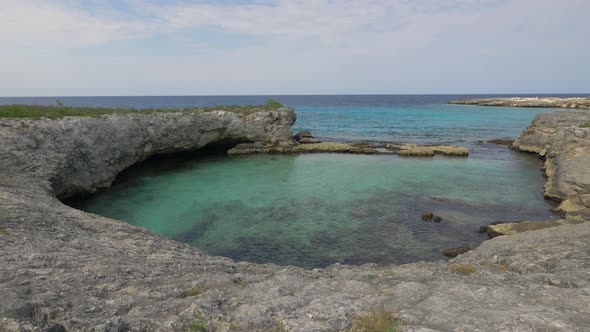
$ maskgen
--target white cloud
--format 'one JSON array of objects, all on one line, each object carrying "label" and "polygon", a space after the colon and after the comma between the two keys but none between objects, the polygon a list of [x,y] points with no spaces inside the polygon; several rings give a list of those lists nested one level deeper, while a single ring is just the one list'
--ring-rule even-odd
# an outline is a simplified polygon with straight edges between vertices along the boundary
[{"label": "white cloud", "polygon": [[[259,2],[247,4],[223,4],[186,1],[162,4],[157,2],[128,1],[128,10],[123,11],[99,1],[89,10],[86,1],[0,1],[0,73],[0,95],[99,94],[177,94],[356,93],[499,92],[590,90],[590,84],[582,78],[590,75],[590,69],[583,59],[590,51],[590,46],[585,41],[590,32],[585,20],[590,14],[590,3],[585,0],[566,0],[558,2],[550,0],[353,0],[331,1],[326,0]],[[158,37],[139,47],[135,43]]]},{"label": "white cloud", "polygon": [[141,37],[149,33],[146,22],[135,20],[125,20],[94,16],[74,6],[71,1],[67,4],[50,1],[8,0],[0,0],[0,38],[3,47],[12,46],[33,46],[37,45],[74,46],[107,43],[113,41]]}]

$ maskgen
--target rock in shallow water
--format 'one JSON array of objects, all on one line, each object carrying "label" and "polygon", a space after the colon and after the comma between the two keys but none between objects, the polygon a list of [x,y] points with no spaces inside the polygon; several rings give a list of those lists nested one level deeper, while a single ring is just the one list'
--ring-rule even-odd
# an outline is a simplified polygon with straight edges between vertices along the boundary
[{"label": "rock in shallow water", "polygon": [[432,212],[428,211],[422,213],[421,218],[424,221],[428,221],[433,219],[434,215]]},{"label": "rock in shallow water", "polygon": [[452,257],[453,258],[459,255],[467,252],[471,250],[471,248],[467,246],[460,246],[462,247],[450,248],[443,251],[442,250],[442,254],[448,257]]},{"label": "rock in shallow water", "polygon": [[387,144],[386,148],[401,156],[412,156],[421,157],[419,156],[429,157],[438,154],[449,156],[465,157],[469,155],[469,150],[465,147],[446,145],[427,145],[405,144]]},{"label": "rock in shallow water", "polygon": [[525,221],[514,223],[503,223],[487,226],[487,232],[490,237],[495,237],[503,235],[511,235],[523,232],[555,227],[566,224],[574,224],[583,223],[582,221],[572,220],[561,220],[557,221]]}]

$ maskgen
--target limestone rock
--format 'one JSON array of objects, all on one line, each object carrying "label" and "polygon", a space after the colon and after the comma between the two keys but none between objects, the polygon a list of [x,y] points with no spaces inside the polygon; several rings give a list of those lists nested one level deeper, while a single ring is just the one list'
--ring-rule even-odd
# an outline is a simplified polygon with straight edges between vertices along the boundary
[{"label": "limestone rock", "polygon": [[307,137],[303,137],[298,139],[298,142],[304,144],[309,144],[320,143],[319,139]]},{"label": "limestone rock", "polygon": [[590,131],[585,125],[590,122],[590,113],[580,112],[559,112],[548,114],[540,114],[536,116],[532,123],[513,144],[514,148],[523,151],[535,153],[545,157],[545,172],[548,179],[545,186],[544,195],[548,198],[561,202],[559,209],[563,211],[567,218],[573,218],[577,216],[586,214],[590,206],[582,197],[588,196],[590,192],[590,146],[590,140],[579,131]]},{"label": "limestone rock", "polygon": [[281,154],[298,153],[341,153],[364,154],[375,154],[378,152],[374,149],[357,147],[353,145],[343,143],[327,142],[319,142],[321,143],[305,144],[291,144],[285,145],[263,144],[254,145],[249,143],[247,144],[240,144],[228,151],[230,155],[263,153],[262,154],[271,153]]},{"label": "limestone rock", "polygon": [[[420,262],[395,266],[364,265],[360,266],[335,265],[322,269],[309,270],[288,266],[254,264],[206,255],[199,250],[126,223],[73,209],[63,204],[55,197],[91,192],[108,185],[121,170],[152,155],[198,149],[208,144],[261,142],[248,147],[256,149],[268,146],[317,150],[317,144],[293,144],[290,127],[296,117],[291,109],[243,116],[224,112],[190,114],[112,115],[93,118],[66,118],[59,120],[0,120],[0,257],[0,330],[41,331],[185,331],[198,323],[213,331],[269,331],[279,327],[293,331],[335,331],[349,329],[351,318],[372,310],[386,310],[398,313],[408,330],[417,331],[588,331],[590,327],[588,308],[590,261],[590,224],[573,224],[494,238],[450,261]],[[585,143],[578,136],[565,134],[570,123],[567,119],[542,135],[538,129],[531,131],[537,139],[520,141],[546,150],[548,160],[562,158],[548,173],[576,181],[553,180],[562,192],[570,192],[567,218],[584,218],[590,199],[587,195],[582,166],[565,165],[567,161],[583,161]],[[452,271],[451,266],[472,265],[477,271],[467,276]],[[351,150],[351,145],[330,145],[330,149]],[[560,147],[559,138],[563,130],[563,140],[576,139]],[[196,285],[201,289],[196,295],[185,296]]]},{"label": "limestone rock", "polygon": [[424,221],[428,221],[433,219],[434,215],[432,212],[428,211],[422,213],[421,218]]},{"label": "limestone rock", "polygon": [[509,98],[489,98],[469,99],[450,101],[449,104],[466,105],[492,106],[507,107],[530,107],[553,108],[565,108],[590,109],[590,98],[569,98],[547,97],[511,97]]},{"label": "limestone rock", "polygon": [[469,155],[469,150],[464,147],[455,146],[439,145],[427,145],[405,144],[387,144],[386,148],[401,156],[408,156],[421,157],[419,156],[430,157],[436,154],[441,154],[447,156],[452,156],[465,157]]},{"label": "limestone rock", "polygon": [[297,133],[294,137],[295,140],[300,143],[305,144],[310,144],[319,143],[320,141],[313,136],[309,130],[305,130]]},{"label": "limestone rock", "polygon": [[494,237],[504,235],[512,235],[518,233],[529,231],[542,229],[555,227],[566,224],[572,224],[583,223],[579,221],[567,220],[560,220],[558,221],[524,221],[516,223],[503,223],[499,224],[491,225],[487,227],[487,232],[490,237]]},{"label": "limestone rock", "polygon": [[443,251],[442,250],[442,254],[449,257],[453,257],[453,258],[459,255],[467,252],[471,250],[471,248],[466,246],[460,246],[462,247],[450,248]]}]

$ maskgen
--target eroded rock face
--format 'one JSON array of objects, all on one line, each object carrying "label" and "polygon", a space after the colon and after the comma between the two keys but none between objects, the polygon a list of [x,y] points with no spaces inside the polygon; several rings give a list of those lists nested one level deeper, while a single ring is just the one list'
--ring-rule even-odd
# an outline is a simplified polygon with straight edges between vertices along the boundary
[{"label": "eroded rock face", "polygon": [[513,147],[520,150],[535,153],[546,158],[545,165],[545,172],[548,178],[544,193],[546,197],[561,202],[559,209],[563,211],[567,218],[590,219],[590,112],[559,112],[548,114],[541,114],[536,117],[533,122],[514,143]]},{"label": "eroded rock face", "polygon": [[[589,224],[567,225],[492,239],[450,261],[422,262],[397,266],[346,266],[337,264],[325,269],[306,270],[296,267],[252,264],[204,254],[196,249],[122,222],[72,209],[54,198],[83,190],[89,192],[108,184],[120,169],[151,154],[198,148],[205,144],[228,139],[269,142],[291,136],[289,125],[295,114],[285,113],[254,114],[247,118],[221,113],[200,115],[172,114],[145,119],[110,117],[94,119],[69,119],[50,121],[0,120],[0,329],[28,331],[34,329],[114,331],[185,331],[201,322],[213,331],[270,331],[279,327],[291,331],[333,331],[348,328],[352,317],[366,311],[383,309],[399,313],[407,330],[458,331],[528,331],[532,330],[587,331],[590,327],[590,293]],[[475,271],[467,276],[450,267],[468,266]]]},{"label": "eroded rock face", "polygon": [[57,120],[0,120],[0,167],[4,170],[18,171],[20,167],[26,167],[28,176],[36,178],[40,183],[49,181],[48,188],[56,196],[64,197],[82,193],[93,193],[97,188],[108,187],[120,171],[153,155],[199,149],[211,143],[266,142],[276,144],[283,141],[292,141],[291,126],[297,117],[291,108],[272,112],[260,112],[249,115],[243,115],[222,111],[143,114],[119,114],[96,117],[69,117]]}]

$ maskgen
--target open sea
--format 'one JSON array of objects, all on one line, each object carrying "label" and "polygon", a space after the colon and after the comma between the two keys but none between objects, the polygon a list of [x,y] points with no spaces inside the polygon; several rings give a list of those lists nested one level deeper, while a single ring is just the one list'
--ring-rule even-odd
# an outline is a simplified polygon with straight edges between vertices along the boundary
[{"label": "open sea", "polygon": [[[290,264],[310,268],[327,266],[335,263],[360,264],[366,263],[397,264],[423,260],[446,259],[439,253],[446,248],[461,246],[476,246],[488,237],[478,232],[479,226],[497,221],[541,220],[558,219],[549,211],[554,205],[543,199],[542,163],[536,156],[512,151],[506,147],[485,142],[491,139],[516,139],[538,113],[556,111],[551,109],[507,108],[448,105],[449,100],[486,96],[458,95],[345,95],[339,96],[195,96],[127,97],[52,97],[0,98],[0,103],[54,104],[58,99],[66,105],[150,108],[168,108],[239,104],[260,104],[271,98],[295,107],[298,117],[294,130],[310,129],[315,136],[327,141],[382,141],[407,143],[463,145],[472,150],[469,158],[403,158],[399,157],[333,154],[281,155],[228,157],[222,154],[205,155],[201,153],[153,159],[132,167],[121,174],[110,189],[83,200],[68,203],[77,208],[128,222],[180,241],[189,243],[210,254],[259,263]],[[421,213],[429,210],[443,219],[440,223],[421,221]]]}]

